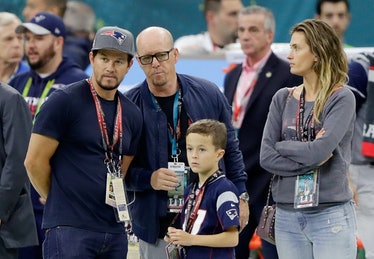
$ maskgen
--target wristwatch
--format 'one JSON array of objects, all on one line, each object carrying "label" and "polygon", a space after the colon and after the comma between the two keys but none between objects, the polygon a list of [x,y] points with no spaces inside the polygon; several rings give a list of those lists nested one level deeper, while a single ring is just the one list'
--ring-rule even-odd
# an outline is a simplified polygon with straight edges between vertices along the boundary
[{"label": "wristwatch", "polygon": [[250,198],[248,193],[247,192],[243,192],[245,193],[240,194],[239,199],[240,199],[246,202],[249,202]]}]

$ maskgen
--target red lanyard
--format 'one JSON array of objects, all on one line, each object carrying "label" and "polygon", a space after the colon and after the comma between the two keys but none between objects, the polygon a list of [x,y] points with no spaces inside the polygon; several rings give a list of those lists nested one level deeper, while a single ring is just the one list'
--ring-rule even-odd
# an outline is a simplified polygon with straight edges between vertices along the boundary
[{"label": "red lanyard", "polygon": [[197,217],[197,213],[200,207],[202,199],[204,194],[205,188],[205,182],[203,185],[200,189],[197,189],[197,183],[196,183],[193,188],[193,192],[190,193],[187,208],[186,218],[188,215],[188,218],[186,228],[187,233],[191,233],[193,225]]},{"label": "red lanyard", "polygon": [[105,163],[113,159],[113,155],[114,147],[119,140],[119,165],[121,164],[122,142],[123,131],[122,126],[122,108],[119,96],[117,102],[117,109],[114,126],[112,144],[110,143],[108,134],[107,130],[107,126],[104,117],[104,113],[102,109],[101,104],[96,91],[93,86],[91,81],[88,78],[87,81],[89,83],[91,92],[95,103],[96,110],[99,127],[101,132],[102,140],[105,151]]},{"label": "red lanyard", "polygon": [[199,183],[195,183],[193,187],[192,186],[191,191],[188,197],[188,200],[186,212],[185,219],[187,219],[186,230],[189,233],[191,233],[193,226],[194,223],[197,217],[197,213],[200,207],[205,190],[206,185],[208,184],[219,177],[223,175],[223,172],[219,171],[217,171],[207,179],[201,187],[200,189],[197,188],[198,184]]},{"label": "red lanyard", "polygon": [[257,71],[252,81],[251,82],[250,86],[249,86],[244,94],[244,96],[242,97],[240,102],[238,101],[237,92],[235,93],[234,98],[234,106],[233,117],[233,121],[237,121],[240,113],[241,113],[243,106],[243,99],[244,101],[247,97],[249,101],[249,95],[252,91],[257,81],[258,75]]}]

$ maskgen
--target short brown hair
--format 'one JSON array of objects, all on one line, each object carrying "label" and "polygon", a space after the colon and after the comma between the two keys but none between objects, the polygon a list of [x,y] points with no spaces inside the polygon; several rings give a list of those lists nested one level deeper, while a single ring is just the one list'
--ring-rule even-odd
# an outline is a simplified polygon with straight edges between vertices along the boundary
[{"label": "short brown hair", "polygon": [[189,134],[193,133],[200,134],[206,136],[211,136],[212,138],[212,142],[216,149],[224,149],[226,148],[227,138],[227,130],[225,124],[213,119],[203,119],[195,122],[191,124],[187,130],[186,134],[186,138]]}]

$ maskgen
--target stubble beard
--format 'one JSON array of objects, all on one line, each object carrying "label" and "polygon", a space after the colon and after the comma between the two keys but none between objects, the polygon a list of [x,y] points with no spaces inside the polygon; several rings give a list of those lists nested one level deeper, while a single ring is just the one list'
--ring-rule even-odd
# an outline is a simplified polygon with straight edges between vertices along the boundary
[{"label": "stubble beard", "polygon": [[56,56],[56,52],[52,49],[54,48],[49,48],[43,55],[39,55],[39,59],[35,62],[32,63],[27,55],[27,61],[29,65],[32,70],[37,70],[44,67],[50,61]]},{"label": "stubble beard", "polygon": [[108,85],[103,83],[103,79],[99,79],[101,80],[96,80],[98,86],[103,90],[107,91],[111,91],[117,89],[118,89],[119,85],[119,83],[117,83],[113,85]]},{"label": "stubble beard", "polygon": [[99,87],[104,90],[107,91],[111,91],[117,89],[118,89],[119,85],[120,84],[113,85],[115,86],[110,86],[102,84],[101,82],[97,82]]},{"label": "stubble beard", "polygon": [[154,77],[151,78],[152,83],[154,86],[159,88],[165,86],[167,83],[167,79],[164,77],[160,78]]}]

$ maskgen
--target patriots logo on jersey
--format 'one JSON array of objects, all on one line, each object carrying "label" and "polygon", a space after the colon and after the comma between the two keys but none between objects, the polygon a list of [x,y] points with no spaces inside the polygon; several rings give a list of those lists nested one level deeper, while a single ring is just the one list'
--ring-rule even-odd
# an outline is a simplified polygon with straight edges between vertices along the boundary
[{"label": "patriots logo on jersey", "polygon": [[106,31],[102,33],[101,34],[101,35],[105,35],[110,36],[116,39],[120,46],[125,40],[126,39],[126,35],[125,35],[120,32],[113,30],[108,30],[110,31]]},{"label": "patriots logo on jersey", "polygon": [[234,208],[227,210],[226,213],[231,220],[234,220],[237,216],[238,218],[238,211]]}]

